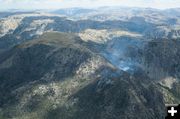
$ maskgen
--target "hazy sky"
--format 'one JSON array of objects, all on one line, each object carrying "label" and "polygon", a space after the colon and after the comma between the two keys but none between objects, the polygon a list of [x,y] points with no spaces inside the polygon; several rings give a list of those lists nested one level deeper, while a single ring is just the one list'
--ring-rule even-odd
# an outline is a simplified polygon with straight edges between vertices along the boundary
[{"label": "hazy sky", "polygon": [[169,8],[180,7],[180,0],[0,0],[0,8],[1,10],[14,9],[56,9],[60,8],[77,7],[90,7],[109,6],[121,6],[140,7],[149,7],[162,9]]}]

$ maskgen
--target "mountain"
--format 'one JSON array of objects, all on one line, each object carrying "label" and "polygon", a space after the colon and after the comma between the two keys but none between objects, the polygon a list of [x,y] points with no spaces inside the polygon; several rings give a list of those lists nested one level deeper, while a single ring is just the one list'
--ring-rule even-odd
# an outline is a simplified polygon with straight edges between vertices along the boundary
[{"label": "mountain", "polygon": [[68,16],[73,16],[81,14],[87,14],[92,12],[96,10],[92,9],[88,9],[82,8],[66,8],[68,9],[63,9],[52,11],[51,12],[56,14],[60,14]]},{"label": "mountain", "polygon": [[[133,32],[141,34],[146,39],[158,39],[164,38],[168,39],[175,38],[180,38],[180,31],[179,29],[180,23],[178,15],[174,16],[169,15],[165,15],[165,13],[171,10],[163,11],[154,9],[126,8],[119,8],[103,7],[105,8],[93,9],[88,9],[88,13],[80,12],[85,10],[79,8],[67,9],[62,9],[62,11],[72,11],[73,15],[65,15],[67,14],[53,12],[47,13],[41,11],[35,12],[23,13],[25,12],[16,12],[6,17],[0,19],[0,49],[7,48],[18,44],[23,42],[27,40],[31,40],[47,31],[54,31],[67,32],[78,33],[83,32],[87,29],[104,30],[108,29],[113,30],[117,30],[117,31],[121,30]],[[102,20],[100,19],[104,16],[109,18]],[[94,18],[94,15],[96,15],[100,18]],[[112,18],[111,16],[115,17],[117,18]],[[73,18],[73,16],[76,17],[77,18]],[[77,12],[76,14],[73,12]]]},{"label": "mountain", "polygon": [[27,12],[3,12],[0,16],[0,106],[0,119],[60,119],[120,119],[150,119],[154,118],[159,119],[164,119],[166,112],[165,104],[180,104],[180,77],[179,73],[180,69],[180,51],[179,42],[180,32],[179,9],[173,9],[161,10],[149,8],[105,7],[100,8],[88,9],[79,8],[61,9],[53,11],[43,11],[43,10]]},{"label": "mountain", "polygon": [[[145,77],[144,76],[134,77],[125,72],[119,70],[108,62],[107,60],[93,52],[89,49],[83,46],[83,41],[78,37],[72,34],[62,33],[46,33],[39,38],[19,45],[1,54],[0,69],[1,89],[1,98],[0,103],[3,110],[2,118],[39,118],[56,119],[59,117],[63,117],[63,119],[72,119],[76,118],[81,119],[87,118],[87,114],[92,116],[88,118],[95,118],[106,119],[114,116],[114,118],[131,118],[129,117],[138,118],[151,118],[155,116],[162,118],[164,112],[160,109],[164,108],[163,102],[163,98],[156,85]],[[137,113],[141,112],[143,115],[137,115]]]}]

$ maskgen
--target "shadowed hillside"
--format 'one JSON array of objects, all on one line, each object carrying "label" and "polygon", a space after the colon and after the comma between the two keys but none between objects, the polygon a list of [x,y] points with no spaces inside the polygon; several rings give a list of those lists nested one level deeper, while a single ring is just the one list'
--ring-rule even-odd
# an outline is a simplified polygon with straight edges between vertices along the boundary
[{"label": "shadowed hillside", "polygon": [[149,77],[141,76],[137,77],[131,76],[127,73],[116,68],[103,58],[85,47],[83,41],[78,37],[72,34],[62,33],[46,33],[39,38],[17,46],[3,53],[0,64],[1,94],[1,113],[3,118],[11,118],[15,117],[19,119],[24,118],[32,119],[37,118],[57,119],[60,117],[63,119],[72,119],[76,118],[79,119],[92,119],[97,118],[101,119],[118,118],[137,118],[137,113],[142,113],[142,115],[138,115],[139,119],[157,117],[162,118],[164,112],[161,110],[164,106],[162,94],[160,93],[156,84],[146,79]]}]

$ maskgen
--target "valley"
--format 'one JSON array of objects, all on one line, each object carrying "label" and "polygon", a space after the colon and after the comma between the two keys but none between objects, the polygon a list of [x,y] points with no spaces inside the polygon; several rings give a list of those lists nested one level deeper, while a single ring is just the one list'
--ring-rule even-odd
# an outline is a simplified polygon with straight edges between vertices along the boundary
[{"label": "valley", "polygon": [[175,9],[159,10],[151,8],[136,8],[106,7],[101,7],[94,9],[85,9],[81,8],[63,9],[52,11],[12,12],[8,12],[0,13],[0,108],[0,119],[121,119],[164,119],[166,112],[165,104],[180,104],[180,15],[180,9]]}]

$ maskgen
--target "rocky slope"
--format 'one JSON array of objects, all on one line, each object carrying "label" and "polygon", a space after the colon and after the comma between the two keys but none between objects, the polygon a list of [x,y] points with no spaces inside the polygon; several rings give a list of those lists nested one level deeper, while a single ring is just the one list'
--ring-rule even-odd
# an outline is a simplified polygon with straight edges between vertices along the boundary
[{"label": "rocky slope", "polygon": [[[118,31],[122,34],[118,36],[118,33],[113,33],[109,30],[108,32],[99,30],[87,30],[85,33],[80,34],[81,38],[86,42],[87,46],[92,50],[99,53],[109,61],[115,66],[120,69],[130,74],[139,76],[143,74],[147,76],[151,80],[152,80],[158,84],[160,90],[164,95],[165,103],[180,103],[179,92],[180,88],[179,87],[179,55],[179,43],[180,43],[179,39],[164,39],[146,40],[140,35],[131,33],[127,33]],[[93,39],[92,36],[96,36]],[[111,34],[110,36],[107,34]]]},{"label": "rocky slope", "polygon": [[[151,79],[157,80],[159,83],[164,89],[163,93],[167,93],[165,95],[166,98],[165,99],[167,103],[180,103],[180,91],[179,93],[180,87],[179,88],[180,81],[180,77],[179,73],[180,69],[179,55],[180,57],[179,50],[180,52],[179,46],[180,42],[179,39],[168,39],[170,40],[164,39],[159,40],[154,40],[148,43],[145,47],[146,47],[142,52],[142,57],[143,63],[142,68]],[[169,94],[170,94],[170,96],[166,96]]]},{"label": "rocky slope", "polygon": [[[86,47],[81,39],[73,34],[59,33],[46,33],[38,39],[24,43],[2,53],[0,63],[0,78],[1,82],[0,86],[1,94],[0,104],[1,110],[1,118],[34,119],[34,118],[43,119],[57,119],[60,117],[63,119],[92,119],[97,118],[101,119],[120,118],[138,118],[143,119],[145,118],[150,119],[154,117],[163,118],[165,111],[161,110],[166,108],[164,106],[163,97],[159,90],[157,85],[149,80],[145,79],[149,77],[143,76],[135,77],[113,66],[105,59]],[[140,116],[136,114],[140,112]]]},{"label": "rocky slope", "polygon": [[33,12],[25,13],[21,12],[0,14],[0,98],[0,119],[7,119],[11,118],[18,119],[59,119],[60,116],[63,119],[117,119],[121,118],[126,119],[150,119],[154,118],[159,119],[163,119],[165,115],[165,103],[180,103],[180,74],[179,57],[180,59],[179,36],[179,9],[163,10],[131,8],[114,8],[104,7],[97,9],[84,9],[78,8],[55,11],[56,15],[51,13]]}]

